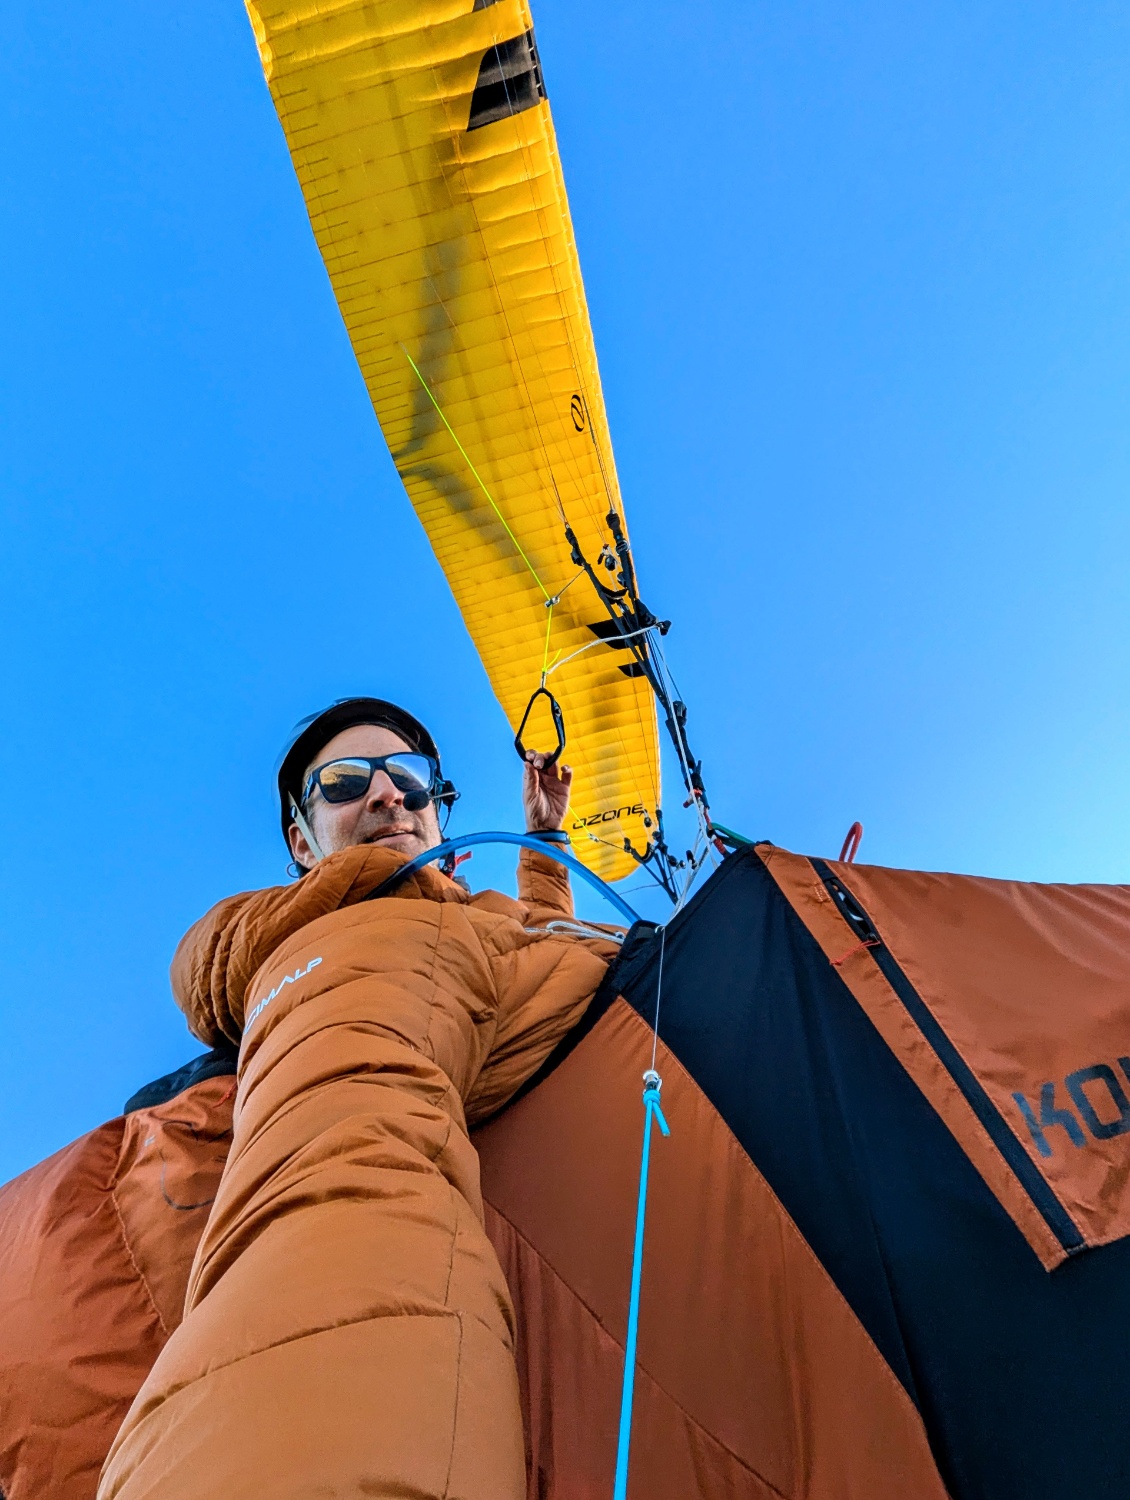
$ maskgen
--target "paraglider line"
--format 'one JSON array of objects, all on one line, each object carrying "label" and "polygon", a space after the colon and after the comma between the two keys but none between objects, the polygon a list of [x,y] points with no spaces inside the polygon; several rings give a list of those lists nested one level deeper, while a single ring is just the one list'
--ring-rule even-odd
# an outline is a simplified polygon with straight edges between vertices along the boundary
[{"label": "paraglider line", "polygon": [[[616,505],[609,482],[604,460],[591,418],[587,398],[582,388],[578,393],[581,397],[584,410],[586,426],[595,453],[603,484],[607,501],[611,510],[616,510]],[[576,359],[573,364],[576,370]]]},{"label": "paraglider line", "polygon": [[[555,658],[554,663],[548,667],[547,674],[559,669],[580,655],[596,647],[603,645],[607,646],[610,643],[601,637],[587,643],[559,661]],[[634,632],[630,632],[616,638],[617,642],[648,633],[646,628]]]},{"label": "paraglider line", "polygon": [[[685,784],[690,791],[698,818],[700,835],[705,841],[704,857],[714,848],[710,838],[709,818],[701,797],[695,795],[695,789],[686,751],[685,735],[672,735]],[[665,681],[665,697],[660,697],[666,709],[672,700],[672,691],[677,698],[679,691],[666,659],[657,631],[649,640],[648,644],[658,663],[662,677]],[[676,909],[685,902],[695,875],[699,867],[696,863]]]},{"label": "paraglider line", "polygon": [[490,504],[515,548],[547,601],[551,596],[471,460],[408,350],[401,344],[403,351],[417,378],[486,498]]},{"label": "paraglider line", "polygon": [[698,872],[714,851],[710,829],[709,808],[701,776],[701,762],[694,760],[685,734],[686,710],[682,701],[672,695],[675,684],[658,641],[670,624],[656,619],[638,597],[628,544],[619,516],[611,509],[606,519],[616,541],[615,552],[620,561],[619,590],[609,589],[597,575],[594,565],[586,560],[573,529],[566,527],[566,539],[571,546],[573,561],[584,570],[615,626],[617,641],[624,643],[641,675],[646,679],[665,714],[667,729],[676,749],[683,781],[690,798],[684,805],[695,807],[703,849],[688,853],[689,873],[681,891],[675,885],[674,870],[684,864],[674,859],[663,838],[662,825],[641,856],[627,842],[624,849],[642,865],[658,867],[658,880],[678,911],[685,902]]},{"label": "paraglider line", "polygon": [[650,1068],[654,1072],[656,1063],[659,1019],[665,950],[666,924],[660,930],[660,948],[658,966],[656,997],[651,1059]]},{"label": "paraglider line", "polygon": [[670,1136],[670,1131],[660,1104],[662,1080],[652,1067],[643,1076],[644,1087],[643,1098],[645,1113],[634,1243],[623,1380],[613,1500],[626,1500],[630,1449],[639,1317],[639,1310],[652,1128],[653,1120],[657,1120],[663,1136]]},{"label": "paraglider line", "polygon": [[555,600],[551,597],[547,602],[547,624],[541,676],[541,687],[545,689],[546,679],[550,669],[549,654],[550,640]]},{"label": "paraglider line", "polygon": [[557,594],[546,600],[545,608],[551,608],[560,602],[564,594],[580,577],[584,576],[584,570],[581,569],[565,584]]}]

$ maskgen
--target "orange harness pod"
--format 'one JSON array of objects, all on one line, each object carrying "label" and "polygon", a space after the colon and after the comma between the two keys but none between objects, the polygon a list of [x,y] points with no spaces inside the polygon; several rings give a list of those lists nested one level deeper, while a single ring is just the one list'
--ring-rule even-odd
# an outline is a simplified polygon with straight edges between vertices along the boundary
[{"label": "orange harness pod", "polygon": [[[735,853],[667,928],[657,1061],[675,1131],[655,1156],[642,1279],[631,1484],[655,1499],[1012,1500],[1129,1494],[1122,1342],[1130,1304],[1128,1065],[1130,1049],[1130,891],[1120,887],[1037,886],[807,860],[763,844]],[[511,1105],[475,1132],[487,1229],[513,1298],[528,1500],[564,1500],[611,1493],[640,1146],[638,1080],[651,1055],[659,943],[639,925],[588,1010]],[[106,1127],[0,1192],[0,1483],[11,1500],[89,1500],[113,1429],[165,1338],[157,1314],[183,1284],[208,1209],[161,1209],[159,1163],[128,1146],[196,1117],[195,1090]],[[216,1173],[223,1142],[178,1125],[185,1182]],[[301,967],[288,947],[251,996],[256,1002]],[[222,1111],[230,1078],[198,1084]],[[137,1193],[114,1164],[137,1162]]]}]

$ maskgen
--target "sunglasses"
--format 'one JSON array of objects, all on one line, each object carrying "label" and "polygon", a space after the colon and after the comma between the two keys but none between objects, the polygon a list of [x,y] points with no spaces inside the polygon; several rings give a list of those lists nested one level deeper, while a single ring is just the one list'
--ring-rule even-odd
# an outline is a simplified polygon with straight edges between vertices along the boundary
[{"label": "sunglasses", "polygon": [[416,752],[401,752],[379,757],[351,757],[333,760],[314,769],[307,778],[301,800],[304,807],[316,786],[327,802],[335,804],[347,803],[361,798],[367,793],[376,772],[383,771],[397,790],[406,794],[405,805],[410,810],[420,810],[431,798],[438,776],[437,762],[429,756]]}]

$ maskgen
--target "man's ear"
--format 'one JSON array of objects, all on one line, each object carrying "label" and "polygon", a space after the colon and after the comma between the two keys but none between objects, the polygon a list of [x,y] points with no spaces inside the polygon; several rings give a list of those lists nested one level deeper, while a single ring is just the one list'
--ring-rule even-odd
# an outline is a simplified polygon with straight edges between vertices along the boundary
[{"label": "man's ear", "polygon": [[[306,819],[296,800],[291,795],[290,806],[292,821],[288,828],[288,840],[295,858],[307,871],[324,857],[310,824]],[[301,843],[296,843],[297,838]]]},{"label": "man's ear", "polygon": [[296,823],[291,822],[287,830],[288,843],[295,862],[306,870],[312,869],[317,862],[308,842]]}]

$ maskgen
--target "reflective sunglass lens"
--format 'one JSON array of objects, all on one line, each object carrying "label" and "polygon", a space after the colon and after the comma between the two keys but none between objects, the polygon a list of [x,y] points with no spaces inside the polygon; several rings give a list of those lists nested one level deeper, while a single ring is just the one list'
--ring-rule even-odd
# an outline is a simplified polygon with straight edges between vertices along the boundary
[{"label": "reflective sunglass lens", "polygon": [[341,803],[358,799],[366,793],[373,776],[367,761],[340,760],[321,767],[318,773],[318,781],[323,795],[328,802]]},{"label": "reflective sunglass lens", "polygon": [[415,753],[406,753],[385,757],[385,771],[399,791],[430,791],[434,774],[434,767],[429,757]]}]

